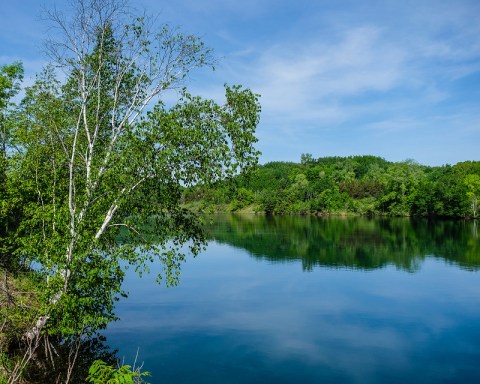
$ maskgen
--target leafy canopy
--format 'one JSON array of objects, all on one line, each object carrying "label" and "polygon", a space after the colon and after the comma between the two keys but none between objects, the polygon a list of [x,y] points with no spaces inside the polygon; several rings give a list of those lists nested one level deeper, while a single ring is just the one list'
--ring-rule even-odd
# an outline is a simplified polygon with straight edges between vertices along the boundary
[{"label": "leafy canopy", "polygon": [[[178,30],[163,26],[154,32],[154,25],[146,18],[131,17],[124,3],[112,0],[77,0],[71,17],[54,10],[48,15],[60,33],[46,43],[53,64],[39,74],[34,85],[26,89],[12,134],[15,151],[9,155],[9,186],[16,196],[15,204],[22,209],[15,230],[7,235],[15,242],[15,256],[34,264],[40,276],[41,315],[27,337],[35,338],[46,328],[50,334],[77,335],[94,332],[114,319],[113,302],[122,294],[121,285],[126,263],[141,271],[148,269],[148,263],[159,260],[165,268],[162,276],[169,285],[177,283],[181,263],[185,257],[185,244],[194,255],[205,245],[201,218],[181,207],[180,202],[184,188],[200,183],[209,184],[252,168],[257,162],[254,131],[259,121],[260,108],[257,95],[239,86],[225,86],[225,100],[223,104],[190,95],[185,88],[185,81],[192,69],[213,65],[212,54],[197,37],[180,34]],[[180,92],[178,103],[169,108],[161,101],[165,91],[174,89]],[[66,74],[58,77],[57,68]]]}]

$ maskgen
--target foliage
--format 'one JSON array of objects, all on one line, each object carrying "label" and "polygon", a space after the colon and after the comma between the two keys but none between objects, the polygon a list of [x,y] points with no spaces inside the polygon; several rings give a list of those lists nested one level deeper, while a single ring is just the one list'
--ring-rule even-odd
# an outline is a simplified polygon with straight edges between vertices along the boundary
[{"label": "foliage", "polygon": [[[94,1],[86,11],[93,21],[90,27],[72,22],[72,31],[66,29],[69,47],[77,56],[65,57],[57,50],[63,41],[49,43],[52,54],[68,75],[65,83],[59,82],[51,66],[39,75],[34,85],[28,88],[21,106],[21,118],[15,138],[19,150],[13,158],[11,176],[16,190],[21,192],[24,215],[15,234],[17,241],[16,253],[39,264],[39,271],[44,277],[43,298],[46,324],[50,333],[79,334],[101,328],[114,318],[113,303],[122,292],[120,285],[123,277],[122,260],[141,268],[156,256],[163,262],[167,284],[176,284],[180,264],[185,258],[180,246],[190,240],[190,251],[197,254],[204,242],[199,221],[178,205],[181,187],[201,183],[211,183],[255,165],[256,159],[254,129],[258,122],[259,105],[255,94],[238,86],[226,87],[226,101],[224,105],[192,96],[184,90],[178,103],[169,109],[160,101],[149,112],[143,113],[150,100],[180,83],[191,69],[209,64],[209,52],[197,38],[178,34],[165,27],[152,37],[143,19],[136,19],[121,30],[115,29],[120,9],[115,2],[106,0],[98,4]],[[52,13],[53,21],[62,26],[65,21],[61,15]],[[128,238],[127,242],[117,242],[120,228]],[[84,40],[74,43],[82,35]]]},{"label": "foliage", "polygon": [[[259,120],[260,107],[257,95],[241,86],[225,86],[225,101],[220,103],[191,95],[185,87],[185,82],[192,70],[213,65],[212,53],[198,37],[182,34],[176,29],[165,26],[155,29],[155,25],[149,18],[132,16],[125,2],[113,0],[75,0],[72,11],[65,15],[54,9],[48,15],[56,34],[45,45],[53,63],[38,74],[34,84],[25,89],[25,98],[13,109],[10,100],[18,91],[23,72],[20,63],[0,68],[0,106],[2,130],[1,207],[0,253],[3,259],[7,257],[26,267],[35,265],[36,316],[22,336],[32,346],[45,335],[65,340],[73,340],[94,334],[115,318],[114,304],[124,293],[121,288],[125,265],[132,265],[140,273],[157,259],[165,268],[159,278],[171,286],[178,282],[180,267],[188,251],[196,255],[205,245],[202,218],[183,208],[180,203],[184,189],[200,184],[207,186],[253,168],[257,161],[255,130]],[[168,107],[162,102],[165,92],[175,89],[180,96],[176,103]]]},{"label": "foliage", "polygon": [[24,72],[22,63],[16,62],[10,65],[4,65],[0,67],[0,134],[1,152],[2,160],[6,160],[7,154],[7,147],[10,139],[10,135],[9,133],[11,121],[9,121],[9,113],[12,106],[14,105],[12,101],[13,97],[16,96],[19,91]]},{"label": "foliage", "polygon": [[467,188],[466,194],[471,204],[471,212],[473,217],[478,217],[478,207],[480,196],[480,175],[476,174],[469,174],[464,178],[464,183]]},{"label": "foliage", "polygon": [[477,180],[480,176],[480,162],[463,162],[453,166],[427,167],[410,160],[399,162],[388,162],[384,159],[372,156],[328,157],[315,159],[309,154],[302,156],[300,163],[284,162],[271,162],[258,167],[254,175],[249,178],[240,175],[231,180],[209,186],[202,185],[186,191],[185,202],[200,201],[208,201],[210,205],[219,204],[209,196],[223,196],[222,203],[224,208],[229,202],[232,211],[249,204],[268,214],[342,214],[349,213],[363,215],[462,217],[477,217],[479,192]]},{"label": "foliage", "polygon": [[128,365],[123,365],[116,369],[114,366],[107,365],[103,360],[96,360],[89,369],[89,375],[87,378],[87,383],[100,384],[127,384],[146,383],[142,378],[145,377],[150,376],[149,372],[141,372],[139,368],[135,369]]},{"label": "foliage", "polygon": [[10,65],[4,65],[0,67],[0,169],[0,265],[4,265],[7,263],[13,263],[14,261],[11,257],[11,243],[7,238],[15,229],[19,210],[12,201],[15,197],[8,186],[9,182],[7,175],[9,163],[8,164],[9,148],[12,143],[12,132],[14,128],[15,116],[15,106],[13,99],[18,93],[20,89],[20,84],[23,78],[23,67],[20,62],[16,62]]}]

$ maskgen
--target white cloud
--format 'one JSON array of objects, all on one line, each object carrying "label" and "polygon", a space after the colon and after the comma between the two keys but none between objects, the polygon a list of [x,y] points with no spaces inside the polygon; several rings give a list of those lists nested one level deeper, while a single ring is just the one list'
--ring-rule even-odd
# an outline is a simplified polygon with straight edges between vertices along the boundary
[{"label": "white cloud", "polygon": [[292,43],[279,44],[264,52],[250,68],[250,74],[254,80],[252,85],[262,96],[262,103],[267,114],[286,116],[295,116],[300,119],[325,119],[329,121],[342,121],[347,111],[338,104],[341,98],[354,96],[367,91],[382,92],[390,90],[403,83],[402,66],[406,55],[399,49],[388,45],[382,40],[381,30],[368,26],[349,30],[338,41],[320,42],[314,37],[295,48]]},{"label": "white cloud", "polygon": [[[188,83],[191,93],[221,101],[224,96],[223,83],[242,84],[261,94],[262,119],[257,131],[266,155],[271,159],[298,158],[301,152],[315,153],[326,148],[333,154],[356,152],[366,153],[381,148],[384,154],[406,152],[401,158],[412,157],[423,160],[417,153],[421,153],[424,159],[445,157],[448,151],[450,158],[477,158],[471,139],[477,138],[479,114],[475,104],[478,93],[476,83],[480,69],[480,26],[478,19],[480,8],[479,0],[462,0],[447,2],[438,0],[370,1],[341,0],[337,2],[250,0],[240,2],[232,0],[179,0],[174,3],[140,0],[134,6],[160,13],[160,19],[181,26],[184,33],[199,33],[221,59],[216,72],[196,71]],[[43,24],[34,18],[40,9],[33,0],[26,0],[21,6],[10,6],[16,13],[0,30],[4,30],[4,63],[11,62],[12,52],[24,58],[26,72],[32,75],[40,70],[43,64],[31,47],[40,44]],[[394,147],[395,139],[410,143],[408,148]],[[14,23],[28,26],[11,35]],[[418,143],[435,142],[435,152]],[[177,95],[171,92],[165,99],[173,103]]]}]

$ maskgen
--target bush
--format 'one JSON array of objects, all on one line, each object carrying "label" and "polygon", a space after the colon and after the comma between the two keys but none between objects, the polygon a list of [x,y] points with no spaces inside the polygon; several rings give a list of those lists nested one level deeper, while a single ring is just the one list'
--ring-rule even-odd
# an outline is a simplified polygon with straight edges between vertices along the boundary
[{"label": "bush", "polygon": [[89,375],[87,378],[87,383],[100,384],[135,384],[146,383],[142,378],[150,375],[150,372],[141,372],[139,368],[132,367],[128,365],[124,365],[116,369],[112,366],[108,365],[102,360],[96,360],[89,369]]}]

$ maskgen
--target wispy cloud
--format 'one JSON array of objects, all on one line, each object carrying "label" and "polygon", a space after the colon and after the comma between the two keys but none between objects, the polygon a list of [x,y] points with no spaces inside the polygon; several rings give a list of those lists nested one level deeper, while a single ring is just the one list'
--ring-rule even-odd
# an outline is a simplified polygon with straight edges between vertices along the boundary
[{"label": "wispy cloud", "polygon": [[262,95],[262,100],[266,114],[304,119],[325,119],[329,122],[335,121],[343,121],[348,113],[343,106],[342,99],[354,97],[367,92],[385,92],[404,84],[403,66],[406,56],[402,50],[383,42],[381,30],[371,26],[366,26],[346,31],[338,40],[320,41],[315,37],[301,43],[287,43],[274,46],[264,52],[250,68],[253,85]]},{"label": "wispy cloud", "polygon": [[[279,145],[279,132],[292,151],[307,149],[316,129],[318,141],[346,144],[371,141],[382,147],[384,153],[393,152],[393,138],[403,134],[422,137],[424,144],[435,132],[435,126],[439,124],[436,108],[440,109],[446,120],[442,124],[442,136],[434,139],[439,148],[448,145],[446,141],[447,126],[454,127],[457,132],[465,132],[469,123],[459,117],[458,111],[466,109],[454,103],[472,103],[459,99],[456,83],[480,71],[480,28],[468,14],[468,7],[449,7],[442,5],[429,12],[426,5],[417,10],[412,2],[413,9],[399,6],[390,10],[390,15],[382,14],[382,6],[377,7],[375,18],[358,16],[354,23],[341,25],[341,20],[329,24],[319,15],[319,26],[310,30],[310,34],[300,37],[296,34],[292,39],[273,40],[268,46],[263,38],[257,42],[248,41],[249,60],[242,60],[240,65],[229,65],[229,76],[248,80],[248,84],[262,95],[263,122],[259,131],[259,136]],[[415,148],[414,138],[404,150],[406,157],[419,157],[425,153],[425,148]],[[337,131],[337,140],[328,135],[335,126]],[[380,142],[377,135],[381,132],[384,141]],[[305,16],[310,21],[315,17],[310,14]],[[287,148],[286,144],[276,146]],[[428,162],[427,156],[422,157]]]},{"label": "wispy cloud", "polygon": [[[324,154],[374,153],[387,157],[414,158],[420,161],[438,163],[443,156],[452,159],[479,158],[475,144],[480,138],[478,102],[480,96],[480,24],[478,20],[480,5],[479,0],[459,0],[452,2],[437,0],[372,1],[340,0],[335,2],[299,0],[247,0],[240,2],[232,0],[180,0],[173,2],[139,0],[133,5],[160,14],[161,21],[180,26],[185,33],[198,33],[221,59],[215,72],[202,71],[194,73],[189,84],[192,93],[219,100],[224,99],[223,83],[242,84],[261,94],[262,119],[257,131],[265,159],[298,159],[301,153]],[[43,65],[39,51],[42,39],[42,24],[37,21],[41,9],[35,0],[25,0],[7,5],[5,9],[9,16],[0,27],[1,59],[9,63],[11,58],[22,58],[28,71],[38,72]],[[174,100],[176,95],[170,94],[166,101]],[[435,148],[429,149],[428,143],[434,143]],[[53,4],[54,0],[46,0],[46,4]]]}]

